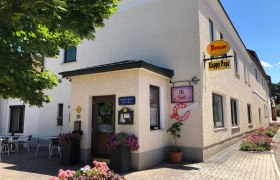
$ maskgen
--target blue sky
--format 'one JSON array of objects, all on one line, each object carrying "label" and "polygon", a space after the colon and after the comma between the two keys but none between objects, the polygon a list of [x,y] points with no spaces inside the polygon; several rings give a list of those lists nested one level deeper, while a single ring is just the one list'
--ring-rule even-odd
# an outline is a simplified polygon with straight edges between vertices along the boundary
[{"label": "blue sky", "polygon": [[280,82],[280,0],[220,0],[226,10],[234,25],[246,46],[249,49],[256,51],[261,62],[267,74],[271,76],[273,84]]}]

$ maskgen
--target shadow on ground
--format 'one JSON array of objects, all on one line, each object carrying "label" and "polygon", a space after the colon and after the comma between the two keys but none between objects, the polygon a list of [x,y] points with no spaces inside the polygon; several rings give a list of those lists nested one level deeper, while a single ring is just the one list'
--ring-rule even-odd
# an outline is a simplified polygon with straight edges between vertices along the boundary
[{"label": "shadow on ground", "polygon": [[6,154],[2,155],[2,160],[0,163],[0,168],[5,169],[19,171],[34,173],[42,174],[52,176],[57,176],[59,168],[60,169],[62,169],[67,170],[65,169],[75,170],[80,169],[83,165],[68,166],[64,166],[60,165],[60,159],[58,155],[54,155],[49,160],[48,153],[48,149],[46,148],[39,149],[37,156],[37,157],[33,156],[35,155],[35,149],[31,148],[29,154],[26,149],[20,149],[18,153],[10,153],[10,155]]}]

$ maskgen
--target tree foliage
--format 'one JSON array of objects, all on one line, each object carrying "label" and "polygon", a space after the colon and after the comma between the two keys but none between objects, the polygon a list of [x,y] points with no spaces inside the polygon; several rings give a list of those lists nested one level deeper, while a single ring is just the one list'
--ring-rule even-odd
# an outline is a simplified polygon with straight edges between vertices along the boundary
[{"label": "tree foliage", "polygon": [[54,57],[59,55],[60,49],[65,49],[70,46],[77,46],[84,38],[93,40],[97,28],[104,26],[104,19],[108,19],[115,11],[117,6],[118,0],[0,0],[0,96],[7,98],[18,98],[31,105],[41,106],[51,100],[44,92],[45,89],[51,89],[57,85],[57,79],[56,75],[46,70],[42,71],[44,57]]},{"label": "tree foliage", "polygon": [[272,85],[272,96],[275,100],[276,105],[277,104],[280,104],[280,82],[275,84],[273,82]]}]

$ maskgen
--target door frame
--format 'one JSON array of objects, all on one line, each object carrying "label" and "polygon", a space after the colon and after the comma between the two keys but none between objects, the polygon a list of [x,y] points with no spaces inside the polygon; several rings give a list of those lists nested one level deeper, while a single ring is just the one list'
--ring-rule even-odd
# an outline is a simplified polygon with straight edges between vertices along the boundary
[{"label": "door frame", "polygon": [[91,136],[91,155],[93,158],[94,154],[94,149],[93,149],[95,137],[94,138],[94,133],[95,129],[94,129],[97,125],[96,116],[95,116],[97,113],[97,109],[95,107],[95,103],[99,101],[112,101],[113,99],[114,104],[114,108],[113,115],[115,123],[114,124],[114,132],[112,133],[115,133],[116,125],[116,95],[105,95],[103,96],[93,96],[92,99],[92,119]]}]

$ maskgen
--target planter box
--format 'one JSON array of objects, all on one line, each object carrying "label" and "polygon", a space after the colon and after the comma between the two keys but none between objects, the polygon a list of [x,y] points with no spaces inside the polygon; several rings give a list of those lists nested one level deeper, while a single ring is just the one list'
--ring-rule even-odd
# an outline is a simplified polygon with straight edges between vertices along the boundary
[{"label": "planter box", "polygon": [[121,173],[122,173],[126,172],[130,170],[131,152],[129,148],[125,147],[122,147],[115,150],[112,150],[111,152],[110,165],[110,169],[114,170],[114,172]]},{"label": "planter box", "polygon": [[79,163],[80,149],[80,142],[76,142],[78,143],[73,143],[69,145],[65,145],[61,146],[61,165],[65,165],[67,166],[77,164]]}]

